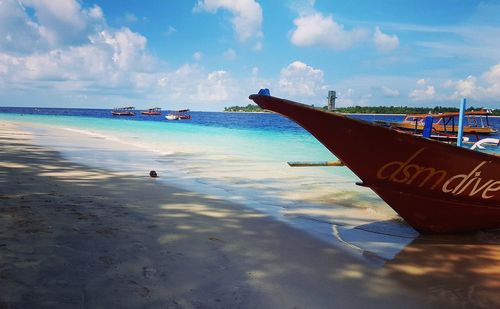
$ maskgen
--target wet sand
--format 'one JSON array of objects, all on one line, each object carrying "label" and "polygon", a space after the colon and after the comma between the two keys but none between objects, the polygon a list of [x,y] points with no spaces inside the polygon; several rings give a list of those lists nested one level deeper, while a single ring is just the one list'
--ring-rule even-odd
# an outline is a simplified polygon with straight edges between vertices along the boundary
[{"label": "wet sand", "polygon": [[[258,212],[224,200],[167,185],[147,176],[114,172],[81,165],[63,159],[60,154],[48,148],[34,145],[29,134],[4,121],[0,127],[0,308],[306,308],[367,308],[494,307],[500,305],[499,244],[493,239],[491,244],[463,246],[444,241],[433,241],[432,246],[419,244],[418,239],[383,267],[375,267],[345,252]],[[435,254],[430,256],[427,248],[434,248]]]}]

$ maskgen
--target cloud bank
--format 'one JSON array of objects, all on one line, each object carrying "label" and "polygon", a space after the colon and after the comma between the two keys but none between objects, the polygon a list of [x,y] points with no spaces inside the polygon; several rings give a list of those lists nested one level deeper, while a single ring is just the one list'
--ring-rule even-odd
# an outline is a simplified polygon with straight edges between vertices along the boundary
[{"label": "cloud bank", "polygon": [[252,38],[260,38],[263,36],[261,28],[263,19],[262,10],[261,6],[255,0],[199,0],[194,9],[195,12],[199,12],[204,11],[214,13],[220,9],[230,12],[232,16],[230,20],[236,34],[241,41],[246,41]]},{"label": "cloud bank", "polygon": [[290,39],[292,43],[298,46],[321,46],[339,50],[347,49],[365,40],[368,36],[368,32],[364,29],[359,29],[345,30],[344,26],[334,21],[333,16],[325,16],[320,13],[311,13],[313,14],[298,17],[294,21],[295,29],[292,31]]}]

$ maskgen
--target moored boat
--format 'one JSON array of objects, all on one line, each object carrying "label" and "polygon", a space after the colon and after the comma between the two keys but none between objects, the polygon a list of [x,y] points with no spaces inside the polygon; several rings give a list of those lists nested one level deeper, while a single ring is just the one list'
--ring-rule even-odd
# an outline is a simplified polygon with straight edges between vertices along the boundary
[{"label": "moored boat", "polygon": [[[433,122],[432,127],[435,132],[455,134],[458,130],[458,121],[455,120],[459,117],[459,112],[447,112],[449,113],[431,114],[409,114],[400,122],[377,121],[377,123],[400,129],[418,132],[423,131],[425,126],[425,119],[432,116]],[[481,110],[471,111],[465,112],[465,115],[467,123],[463,128],[465,134],[494,134],[498,132],[490,126],[488,117],[492,114],[490,110],[483,109]]]},{"label": "moored boat", "polygon": [[141,114],[146,115],[161,115],[161,108],[157,107],[153,107],[155,108],[151,108],[146,111],[142,111]]},{"label": "moored boat", "polygon": [[118,116],[135,116],[135,108],[133,107],[123,107],[119,108],[115,108],[112,110],[112,114]]},{"label": "moored boat", "polygon": [[[261,107],[281,114],[293,120],[306,129],[362,180],[360,185],[369,187],[415,229],[423,233],[452,233],[500,227],[500,156],[476,151],[420,137],[402,133],[395,130],[339,114],[318,109],[299,103],[262,94],[250,95],[251,99]],[[366,153],[366,149],[370,149],[370,157]]]},{"label": "moored boat", "polygon": [[189,109],[182,109],[184,110],[180,110],[169,113],[165,118],[168,120],[180,120],[191,119],[191,115],[187,114],[188,111],[189,113]]}]

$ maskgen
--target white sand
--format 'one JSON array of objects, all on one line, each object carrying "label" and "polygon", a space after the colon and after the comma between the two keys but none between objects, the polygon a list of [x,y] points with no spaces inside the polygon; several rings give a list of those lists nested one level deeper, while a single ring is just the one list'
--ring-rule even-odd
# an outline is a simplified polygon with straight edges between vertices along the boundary
[{"label": "white sand", "polygon": [[[436,256],[425,255],[427,246],[417,243],[408,247],[408,252],[382,268],[376,268],[340,250],[258,212],[233,203],[166,185],[144,175],[118,173],[80,165],[66,160],[49,148],[32,144],[30,135],[5,122],[0,122],[0,308],[272,308],[372,308],[487,307],[499,305],[500,259],[498,244],[468,247],[465,252],[459,251],[466,246],[432,243]],[[457,250],[444,256],[437,246],[447,246]],[[476,256],[457,264],[454,258],[468,254]]]}]

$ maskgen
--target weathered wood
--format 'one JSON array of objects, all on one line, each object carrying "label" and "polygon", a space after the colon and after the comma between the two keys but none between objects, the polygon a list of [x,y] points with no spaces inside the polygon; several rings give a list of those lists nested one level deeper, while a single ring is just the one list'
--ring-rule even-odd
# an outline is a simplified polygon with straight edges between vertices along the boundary
[{"label": "weathered wood", "polygon": [[314,162],[302,161],[289,161],[291,162],[287,162],[289,166],[294,167],[306,167],[325,166],[344,166],[344,164],[340,161],[318,161]]}]

